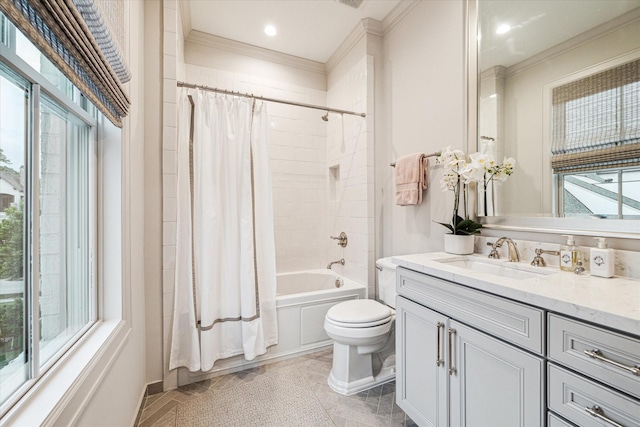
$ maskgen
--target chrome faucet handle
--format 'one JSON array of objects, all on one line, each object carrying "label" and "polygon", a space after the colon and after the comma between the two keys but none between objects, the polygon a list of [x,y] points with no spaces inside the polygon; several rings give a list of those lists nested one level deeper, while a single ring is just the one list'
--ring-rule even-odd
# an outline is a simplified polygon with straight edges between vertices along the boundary
[{"label": "chrome faucet handle", "polygon": [[541,255],[544,254],[549,254],[558,256],[560,252],[556,251],[544,250],[540,248],[536,248],[538,249],[535,249],[535,256],[531,263],[532,266],[539,267],[544,267],[547,265],[544,259]]},{"label": "chrome faucet handle", "polygon": [[580,275],[578,274],[582,274],[585,270],[585,269],[583,265],[582,259],[579,259],[576,264],[576,266],[574,270],[574,273]]},{"label": "chrome faucet handle", "polygon": [[348,240],[347,236],[345,232],[341,232],[339,236],[330,236],[331,239],[338,240],[338,242],[337,244],[343,248],[347,246]]},{"label": "chrome faucet handle", "polygon": [[501,247],[494,244],[498,242],[490,243],[492,242],[487,242],[486,245],[491,247],[492,249],[489,255],[488,254],[488,258],[493,259],[499,259],[499,255],[496,248]]}]

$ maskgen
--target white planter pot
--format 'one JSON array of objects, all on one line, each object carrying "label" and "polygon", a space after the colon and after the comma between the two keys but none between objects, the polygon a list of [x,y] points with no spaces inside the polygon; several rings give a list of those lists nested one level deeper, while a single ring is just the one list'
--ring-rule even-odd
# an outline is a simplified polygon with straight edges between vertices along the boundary
[{"label": "white planter pot", "polygon": [[465,255],[474,253],[474,235],[462,235],[444,234],[444,251],[451,254]]}]

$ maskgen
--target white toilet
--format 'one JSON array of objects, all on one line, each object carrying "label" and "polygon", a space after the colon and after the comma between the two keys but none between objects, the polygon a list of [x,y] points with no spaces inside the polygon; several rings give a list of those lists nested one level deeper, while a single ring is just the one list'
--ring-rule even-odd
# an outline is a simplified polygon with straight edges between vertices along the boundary
[{"label": "white toilet", "polygon": [[328,382],[330,387],[339,394],[351,395],[395,379],[395,272],[396,266],[391,263],[391,258],[384,258],[376,261],[378,298],[381,302],[370,299],[345,301],[334,306],[326,313],[324,325],[326,333],[334,340],[333,363]]}]

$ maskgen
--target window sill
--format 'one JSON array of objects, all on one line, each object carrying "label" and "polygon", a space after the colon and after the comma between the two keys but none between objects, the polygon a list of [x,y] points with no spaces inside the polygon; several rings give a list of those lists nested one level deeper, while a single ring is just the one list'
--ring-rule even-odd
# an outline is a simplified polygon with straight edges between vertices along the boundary
[{"label": "window sill", "polygon": [[119,353],[128,336],[130,329],[123,320],[110,320],[108,321],[99,321],[33,386],[0,421],[0,425],[24,426],[62,425],[71,425],[81,413],[86,403],[91,397],[101,379],[106,373]]}]

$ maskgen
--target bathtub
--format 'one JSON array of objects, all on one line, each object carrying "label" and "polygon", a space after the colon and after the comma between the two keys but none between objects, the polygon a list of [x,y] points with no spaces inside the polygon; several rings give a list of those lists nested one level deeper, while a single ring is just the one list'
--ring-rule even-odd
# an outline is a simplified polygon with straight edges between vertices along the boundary
[{"label": "bathtub", "polygon": [[242,355],[216,361],[212,370],[207,372],[190,372],[182,367],[178,373],[178,384],[183,385],[257,366],[262,364],[303,354],[331,346],[332,342],[324,330],[324,318],[327,312],[333,305],[346,300],[366,298],[367,287],[327,269],[321,269],[277,274],[277,291],[276,303],[278,322],[278,344],[268,348],[267,353],[251,361],[246,361]]},{"label": "bathtub", "polygon": [[324,331],[324,318],[328,310],[337,303],[351,299],[366,298],[366,286],[341,276],[330,270],[324,269],[289,273],[277,274],[277,293],[276,304],[277,308],[279,341],[272,349],[279,354],[293,354],[307,351],[332,344],[331,340]]}]

